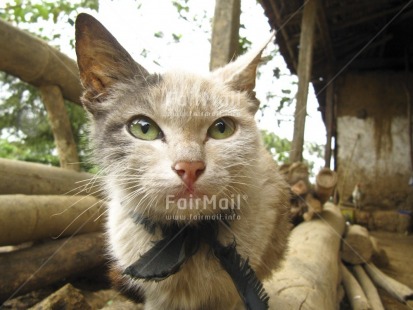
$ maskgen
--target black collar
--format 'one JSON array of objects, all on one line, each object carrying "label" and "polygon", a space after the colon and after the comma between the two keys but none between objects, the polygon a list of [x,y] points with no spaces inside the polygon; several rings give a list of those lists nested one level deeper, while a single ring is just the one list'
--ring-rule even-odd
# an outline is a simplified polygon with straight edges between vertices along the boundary
[{"label": "black collar", "polygon": [[230,226],[227,221],[200,221],[190,224],[182,222],[173,221],[167,224],[155,223],[148,218],[140,215],[134,215],[133,217],[136,223],[143,225],[147,231],[153,234],[158,226],[161,229],[163,238],[155,242],[152,248],[145,253],[134,263],[125,269],[124,274],[140,279],[147,280],[160,281],[178,272],[187,259],[194,255],[198,250],[201,243],[207,244],[211,249],[213,254],[219,261],[224,270],[227,272],[233,281],[247,310],[255,310],[268,309],[268,302],[269,298],[264,289],[262,284],[249,264],[248,260],[241,257],[237,251],[235,237],[233,243],[227,246],[221,244],[217,238],[220,225]]}]

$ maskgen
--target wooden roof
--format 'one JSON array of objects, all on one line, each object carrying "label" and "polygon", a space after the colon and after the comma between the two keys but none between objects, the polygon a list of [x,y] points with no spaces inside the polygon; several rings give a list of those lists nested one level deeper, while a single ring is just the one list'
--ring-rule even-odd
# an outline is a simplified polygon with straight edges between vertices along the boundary
[{"label": "wooden roof", "polygon": [[[325,105],[325,91],[326,81],[348,70],[362,71],[367,70],[391,70],[402,71],[413,68],[413,0],[310,0],[318,3],[312,73],[312,80],[321,108]],[[297,74],[297,67],[302,15],[304,5],[309,0],[260,0],[271,27],[277,31],[276,41],[280,47],[280,51],[292,73]]]}]

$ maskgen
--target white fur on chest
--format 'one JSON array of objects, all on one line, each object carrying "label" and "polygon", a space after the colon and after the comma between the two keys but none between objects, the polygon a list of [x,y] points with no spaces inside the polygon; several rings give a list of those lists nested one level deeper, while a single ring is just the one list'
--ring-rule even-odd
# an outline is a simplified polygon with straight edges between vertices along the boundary
[{"label": "white fur on chest", "polygon": [[[167,309],[229,309],[240,304],[240,299],[232,280],[222,267],[209,248],[205,246],[186,262],[177,273],[159,282],[135,280],[131,280],[130,284],[139,286],[144,290],[147,302],[146,309],[164,309],[168,305]],[[248,258],[251,266],[255,269],[260,264],[272,232],[269,228],[278,216],[277,211],[271,204],[270,194],[265,196],[259,195],[255,197],[251,190],[248,203],[252,204],[244,206],[244,210],[240,210],[240,219],[231,223],[230,227],[220,226],[219,240],[223,243],[231,243],[235,238],[238,252],[244,259]],[[109,204],[109,212],[107,226],[110,252],[118,269],[123,270],[134,263],[147,251],[153,246],[153,242],[161,238],[160,231],[154,235],[150,234],[142,224],[135,223],[131,216],[127,206],[122,205],[112,189],[113,198]]]}]

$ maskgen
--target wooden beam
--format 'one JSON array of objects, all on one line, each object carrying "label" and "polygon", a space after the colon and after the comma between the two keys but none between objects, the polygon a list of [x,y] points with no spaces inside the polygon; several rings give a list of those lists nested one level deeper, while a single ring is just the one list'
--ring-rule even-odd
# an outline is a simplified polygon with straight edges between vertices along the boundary
[{"label": "wooden beam", "polygon": [[334,87],[333,74],[330,68],[327,78],[327,83],[325,98],[326,98],[325,109],[326,134],[325,157],[325,167],[329,168],[331,167],[332,145],[333,128],[334,118],[333,112],[334,110]]},{"label": "wooden beam", "polygon": [[338,30],[342,30],[346,28],[358,25],[369,22],[376,19],[379,19],[386,16],[391,15],[397,14],[402,9],[406,6],[404,2],[403,5],[398,6],[395,8],[390,9],[385,11],[381,11],[374,14],[367,15],[362,18],[358,18],[354,20],[350,20],[343,22],[338,23],[338,24],[333,27],[335,31]]},{"label": "wooden beam", "polygon": [[213,29],[212,34],[211,47],[210,70],[216,69],[225,65],[238,54],[239,46],[240,9],[240,0],[216,0],[215,12],[213,20]]},{"label": "wooden beam", "polygon": [[327,73],[326,80],[327,86],[325,94],[325,99],[326,105],[325,111],[326,133],[325,158],[325,167],[330,168],[331,164],[332,143],[333,125],[333,121],[334,89],[333,76],[332,71],[334,66],[335,58],[331,37],[331,35],[327,18],[324,5],[322,1],[317,0],[318,13],[317,17],[317,24],[322,41],[324,52],[326,56],[327,64]]},{"label": "wooden beam", "polygon": [[[357,69],[362,70],[367,70],[371,69],[373,70],[379,68],[386,69],[390,69],[396,67],[405,68],[405,60],[400,58],[385,58],[373,57],[375,58],[361,59],[356,59],[350,64],[349,68]],[[343,61],[337,64],[339,66],[343,66],[347,63],[343,60]],[[410,65],[413,65],[413,63],[411,60]]]},{"label": "wooden beam", "polygon": [[[276,29],[277,33],[279,32],[283,38],[286,47],[292,64],[295,71],[296,69],[297,71],[297,64],[294,51],[291,45],[290,39],[288,34],[286,30],[285,29],[286,25],[289,23],[290,19],[288,19],[284,21],[283,20],[280,14],[280,10],[277,7],[275,1],[269,1],[270,4],[273,12],[278,24],[280,25],[278,29]],[[296,13],[292,15],[293,18],[295,14],[299,15]]]},{"label": "wooden beam", "polygon": [[76,62],[57,50],[51,47],[45,42],[25,31],[19,29],[0,19],[0,42],[3,42],[0,52],[0,71],[4,71],[19,78],[24,81],[37,87],[44,85],[56,85],[60,87],[64,98],[81,106],[80,97],[83,91],[80,83],[78,69]]},{"label": "wooden beam", "polygon": [[47,111],[49,123],[51,127],[60,162],[60,166],[63,168],[80,171],[79,156],[78,158],[77,147],[73,135],[71,124],[67,112],[64,102],[64,99],[59,87],[55,85],[48,85],[39,87],[43,102]]},{"label": "wooden beam", "polygon": [[294,124],[294,131],[290,154],[290,162],[302,161],[302,155],[304,140],[305,120],[307,112],[306,107],[307,107],[308,89],[311,75],[314,40],[316,15],[317,11],[317,5],[316,0],[308,0],[304,8],[301,30],[300,44],[298,68],[298,89],[296,97],[295,119]]},{"label": "wooden beam", "polygon": [[331,36],[328,23],[324,5],[320,0],[317,0],[317,24],[322,40],[321,40],[324,48],[326,57],[328,62],[330,66],[332,62],[333,62],[335,57],[334,58],[333,44],[332,46]]}]

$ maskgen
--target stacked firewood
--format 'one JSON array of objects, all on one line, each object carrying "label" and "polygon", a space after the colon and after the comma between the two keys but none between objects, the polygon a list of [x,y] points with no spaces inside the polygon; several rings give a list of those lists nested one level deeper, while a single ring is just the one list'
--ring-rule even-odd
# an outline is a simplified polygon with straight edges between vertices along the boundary
[{"label": "stacked firewood", "polygon": [[316,177],[316,181],[314,185],[310,184],[309,177],[308,167],[300,161],[292,164],[285,164],[280,167],[281,172],[291,187],[292,196],[291,203],[291,217],[293,224],[297,225],[303,221],[309,221],[316,215],[322,212],[324,203],[328,201],[333,193],[337,182],[337,177],[335,172],[327,168],[323,168]]},{"label": "stacked firewood", "polygon": [[348,225],[343,238],[340,253],[343,263],[341,264],[342,280],[347,297],[353,309],[359,310],[370,309],[384,309],[376,287],[380,287],[399,301],[406,304],[410,302],[413,298],[413,290],[405,285],[393,279],[382,272],[376,266],[384,266],[388,264],[388,259],[385,251],[381,249],[378,242],[374,237],[370,236],[367,229],[359,225]]},{"label": "stacked firewood", "polygon": [[0,159],[0,272],[1,276],[0,287],[0,303],[17,295],[47,286],[68,277],[81,274],[105,263],[104,252],[104,242],[102,234],[104,206],[102,201],[97,197],[96,186],[91,175],[43,165],[10,160]]},{"label": "stacked firewood", "polygon": [[[375,266],[384,267],[389,263],[386,252],[380,248],[378,241],[368,233],[367,229],[359,225],[348,225],[342,231],[340,221],[329,222],[326,217],[326,205],[329,213],[335,208],[326,203],[333,194],[338,178],[334,172],[326,168],[322,169],[316,177],[314,185],[310,183],[308,168],[304,163],[294,163],[281,166],[280,170],[291,187],[292,196],[291,205],[291,216],[293,223],[297,226],[292,232],[290,244],[290,252],[292,257],[287,257],[284,268],[278,274],[283,275],[291,282],[297,269],[299,274],[297,287],[305,287],[302,268],[296,267],[306,265],[313,261],[318,261],[318,254],[320,250],[326,255],[323,262],[333,261],[336,255],[342,260],[337,271],[333,263],[329,268],[330,281],[333,288],[341,282],[353,310],[384,309],[376,287],[380,287],[402,303],[408,303],[413,297],[413,292],[410,288],[386,275]],[[306,299],[291,299],[291,294],[287,293],[282,298],[280,293],[285,291],[284,285],[277,285],[279,278],[271,284],[277,289],[274,293],[276,302],[286,302],[286,306],[304,305],[310,308],[325,308],[329,299],[311,298],[307,299],[311,294],[306,291]],[[324,266],[312,264],[304,269],[310,268],[315,271],[311,276],[312,283],[319,281],[325,277],[326,272],[320,272]],[[334,246],[334,233],[336,233],[339,241],[342,233],[343,235],[339,249]],[[326,232],[332,233],[324,240],[320,237],[323,233],[323,224],[328,224]],[[317,252],[312,256],[311,251],[307,246],[310,240],[315,243],[311,247]],[[334,288],[329,294],[340,299],[339,294],[334,295]],[[307,247],[303,252],[298,250],[303,246]],[[328,308],[332,308],[333,302],[328,302]],[[288,287],[296,285],[289,283]],[[292,267],[288,265],[293,262]]]}]

